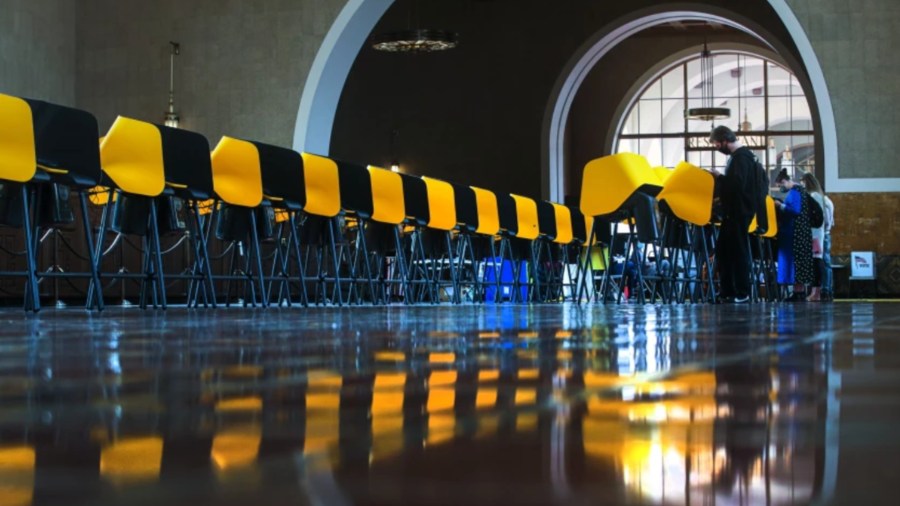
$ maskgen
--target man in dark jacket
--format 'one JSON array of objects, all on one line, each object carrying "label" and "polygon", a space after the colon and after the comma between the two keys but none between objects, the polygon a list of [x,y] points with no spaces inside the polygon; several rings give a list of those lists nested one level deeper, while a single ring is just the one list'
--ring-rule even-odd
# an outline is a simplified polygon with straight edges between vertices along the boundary
[{"label": "man in dark jacket", "polygon": [[756,157],[751,150],[740,143],[732,130],[724,126],[719,126],[713,129],[709,139],[711,144],[720,152],[729,156],[723,175],[717,178],[722,211],[722,222],[716,249],[716,257],[721,285],[721,296],[723,300],[739,303],[749,302],[751,277],[751,255],[749,247],[748,230],[752,219],[759,213],[758,222],[762,228],[766,223],[764,198],[766,189],[765,174],[759,174],[759,168]]}]

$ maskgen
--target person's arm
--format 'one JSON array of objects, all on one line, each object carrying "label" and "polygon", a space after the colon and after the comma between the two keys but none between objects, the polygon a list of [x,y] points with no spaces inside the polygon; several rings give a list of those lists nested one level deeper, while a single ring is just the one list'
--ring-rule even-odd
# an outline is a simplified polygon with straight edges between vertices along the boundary
[{"label": "person's arm", "polygon": [[799,216],[802,209],[802,195],[797,189],[792,189],[787,195],[781,206],[781,210],[787,214],[794,216]]}]

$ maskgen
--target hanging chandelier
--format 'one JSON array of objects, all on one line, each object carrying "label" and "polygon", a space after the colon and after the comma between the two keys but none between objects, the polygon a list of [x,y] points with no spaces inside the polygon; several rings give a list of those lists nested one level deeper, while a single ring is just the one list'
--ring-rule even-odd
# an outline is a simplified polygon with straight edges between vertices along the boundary
[{"label": "hanging chandelier", "polygon": [[419,0],[412,0],[408,3],[407,22],[406,29],[387,32],[373,37],[371,43],[374,50],[399,53],[427,53],[444,51],[458,47],[458,34],[451,31],[435,29],[419,29]]},{"label": "hanging chandelier", "polygon": [[414,29],[384,33],[372,38],[372,47],[377,50],[387,52],[420,53],[437,52],[455,48],[458,43],[458,34],[449,31],[428,29]]},{"label": "hanging chandelier", "polygon": [[714,75],[712,55],[708,49],[705,41],[701,55],[700,61],[701,67],[701,107],[689,108],[684,111],[684,118],[691,120],[710,121],[729,118],[731,113],[731,109],[724,107],[717,107],[713,106],[714,94],[713,81]]},{"label": "hanging chandelier", "polygon": [[168,98],[168,106],[164,118],[164,125],[173,128],[178,128],[181,119],[175,109],[174,72],[174,67],[175,57],[180,54],[180,43],[170,41],[171,48],[170,57],[170,82]]},{"label": "hanging chandelier", "polygon": [[[747,88],[746,82],[747,62],[747,57],[743,56],[743,67],[740,67],[740,61],[741,55],[738,56],[739,67],[741,70],[739,78],[738,97],[740,104],[741,98],[746,96]],[[748,113],[747,100],[745,97],[743,101],[744,120],[739,125],[739,131],[748,132],[752,130],[752,124],[749,120]],[[740,105],[739,106],[739,112],[740,110]]]}]

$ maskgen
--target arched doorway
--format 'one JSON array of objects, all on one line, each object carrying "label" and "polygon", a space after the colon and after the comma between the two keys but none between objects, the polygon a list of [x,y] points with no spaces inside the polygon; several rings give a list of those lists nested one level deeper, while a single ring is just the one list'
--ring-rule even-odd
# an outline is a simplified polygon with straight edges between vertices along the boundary
[{"label": "arched doorway", "polygon": [[[702,20],[711,21],[753,34],[767,34],[765,29],[746,19],[736,19],[726,10],[702,4],[693,5],[679,4],[680,9],[665,11],[669,6],[642,10],[608,24],[574,54],[558,79],[545,110],[542,139],[541,172],[543,197],[563,201],[565,188],[565,162],[563,149],[567,120],[573,99],[588,72],[609,50],[630,36],[646,28],[674,20]],[[336,111],[343,87],[355,58],[373,28],[395,0],[348,0],[323,42],[307,78],[296,119],[293,148],[328,154]],[[791,67],[804,66],[810,82],[810,102],[817,111],[816,143],[820,150],[820,162],[829,191],[853,191],[862,185],[866,180],[839,180],[837,170],[837,138],[833,111],[823,73],[808,38],[785,0],[767,0],[791,35],[800,60],[793,62],[785,48],[773,44],[773,50],[788,59]],[[776,37],[766,36],[762,40],[775,41]]]},{"label": "arched doorway", "polygon": [[699,104],[703,78],[700,72],[699,48],[677,55],[660,69],[647,72],[618,111],[620,120],[617,128],[612,129],[605,152],[640,152],[655,166],[673,167],[682,159],[699,166],[720,169],[724,168],[726,157],[711,149],[707,141],[708,133],[714,124],[726,125],[738,132],[744,144],[754,151],[758,158],[770,172],[770,180],[774,180],[775,172],[784,167],[793,176],[799,177],[799,171],[816,173],[816,156],[813,114],[798,78],[772,53],[764,55],[752,48],[742,49],[712,47],[710,57],[716,105],[731,109],[731,117],[714,122],[685,119],[683,111]]},{"label": "arched doorway", "polygon": [[542,183],[545,198],[562,202],[566,191],[566,162],[565,149],[567,124],[572,104],[580,87],[593,68],[608,52],[628,38],[646,29],[672,22],[704,21],[729,27],[753,36],[763,42],[784,59],[792,67],[805,68],[809,79],[809,100],[815,109],[815,144],[820,145],[820,165],[832,191],[837,190],[837,142],[833,111],[823,74],[809,42],[795,17],[783,0],[769,0],[771,4],[792,35],[802,61],[795,61],[786,49],[777,43],[777,39],[760,26],[747,19],[737,19],[727,11],[699,5],[689,10],[667,10],[672,6],[662,6],[637,12],[630,16],[615,21],[599,32],[574,55],[559,79],[545,111]]}]

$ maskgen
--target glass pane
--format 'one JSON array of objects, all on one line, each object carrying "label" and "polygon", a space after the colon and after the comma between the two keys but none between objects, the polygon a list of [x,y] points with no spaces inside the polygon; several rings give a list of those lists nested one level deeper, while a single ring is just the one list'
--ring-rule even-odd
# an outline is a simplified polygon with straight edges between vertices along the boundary
[{"label": "glass pane", "polygon": [[760,131],[765,129],[765,99],[762,97],[748,97],[743,99],[742,105],[744,109],[740,111],[740,121],[743,122],[746,120],[750,122],[750,131]]},{"label": "glass pane", "polygon": [[702,168],[708,168],[712,167],[713,161],[713,152],[708,150],[704,151],[693,151],[689,152],[689,157],[696,161],[690,162]]},{"label": "glass pane", "polygon": [[[738,62],[735,55],[719,55],[714,60],[715,71],[714,96],[721,98],[729,98],[737,96],[740,82],[738,68]],[[721,102],[718,99],[716,103]]]},{"label": "glass pane", "polygon": [[743,61],[745,74],[742,78],[744,94],[748,96],[753,96],[762,97],[764,88],[764,77],[763,73],[764,69],[765,61],[761,59],[752,57],[748,57]]},{"label": "glass pane", "polygon": [[790,135],[780,135],[770,137],[770,157],[774,156],[774,166],[770,174],[770,179],[774,181],[773,171],[775,175],[782,169],[786,169],[791,177],[794,177],[795,171],[793,153],[793,145],[794,141]]},{"label": "glass pane", "polygon": [[640,149],[639,154],[640,154],[647,158],[651,166],[656,166],[661,165],[661,140],[657,138],[652,139],[641,139],[640,144]]},{"label": "glass pane", "polygon": [[770,62],[768,70],[768,74],[769,96],[788,96],[791,83],[790,74],[783,68],[775,64]]},{"label": "glass pane", "polygon": [[[713,122],[709,121],[692,120],[688,120],[688,130],[690,133],[701,134],[709,134],[713,127]],[[723,123],[719,122],[718,125]]]},{"label": "glass pane", "polygon": [[699,59],[695,59],[687,62],[687,76],[688,96],[692,98],[700,98],[702,85],[701,80],[701,69]]},{"label": "glass pane", "polygon": [[667,99],[662,101],[662,115],[663,119],[662,132],[667,133],[683,133],[685,128],[684,121],[684,99]]},{"label": "glass pane", "polygon": [[[717,54],[714,60],[715,84],[713,106],[731,108],[731,118],[714,121],[684,121],[684,108],[702,107],[699,58],[671,68],[647,89],[647,93],[629,114],[622,133],[640,134],[641,138],[619,141],[618,150],[643,154],[653,166],[675,167],[682,159],[704,168],[723,171],[728,157],[712,150],[685,151],[685,138],[679,134],[706,136],[715,123],[752,134],[744,136],[745,144],[752,147],[768,171],[771,182],[781,167],[788,168],[792,176],[816,169],[813,136],[791,134],[797,131],[813,130],[810,107],[798,85],[796,78],[782,67],[757,57]],[[683,100],[685,68],[687,72],[687,101]],[[764,93],[771,87],[777,96],[767,98]],[[767,130],[780,133],[768,137],[758,134]],[[659,134],[676,135],[671,138],[662,138]],[[766,84],[766,71],[769,79]]]},{"label": "glass pane", "polygon": [[695,151],[690,151],[685,153],[686,155],[686,161],[696,166],[703,166],[702,156],[703,152]]},{"label": "glass pane", "polygon": [[635,152],[638,141],[633,139],[620,139],[615,153],[622,153],[624,152],[631,153]]},{"label": "glass pane", "polygon": [[775,98],[769,97],[769,129],[774,131],[785,130],[789,130],[791,121],[790,98]]},{"label": "glass pane", "polygon": [[641,97],[642,99],[651,98],[656,99],[661,98],[661,92],[662,86],[660,80],[655,80],[645,91]]},{"label": "glass pane", "polygon": [[794,129],[812,129],[811,112],[807,100],[803,97],[793,97],[791,100],[791,111],[794,124]]},{"label": "glass pane", "polygon": [[680,161],[685,160],[684,139],[682,138],[667,138],[662,141],[663,146],[662,151],[662,161],[661,165],[672,168],[674,168]]},{"label": "glass pane", "polygon": [[640,132],[638,128],[639,124],[639,102],[633,105],[631,112],[628,115],[626,120],[622,128],[622,134],[636,134]]},{"label": "glass pane", "polygon": [[664,75],[661,80],[662,84],[662,97],[671,99],[676,98],[683,99],[684,91],[684,84],[683,65],[679,65]]},{"label": "glass pane", "polygon": [[814,139],[810,136],[792,136],[792,151],[794,166],[802,171],[814,173],[815,167],[815,158]]},{"label": "glass pane", "polygon": [[661,132],[661,100],[642,100],[640,102],[640,134],[657,134]]}]

